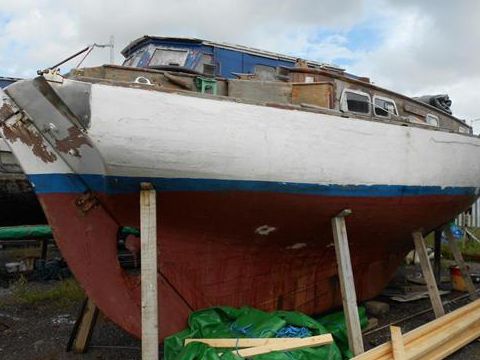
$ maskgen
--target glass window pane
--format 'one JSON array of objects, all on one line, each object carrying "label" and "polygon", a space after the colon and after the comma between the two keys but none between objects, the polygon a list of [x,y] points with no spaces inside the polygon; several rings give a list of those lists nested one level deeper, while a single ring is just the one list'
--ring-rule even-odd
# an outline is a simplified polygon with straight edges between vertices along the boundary
[{"label": "glass window pane", "polygon": [[374,111],[377,116],[381,116],[386,117],[390,116],[392,113],[396,115],[397,115],[395,108],[395,105],[393,101],[385,100],[386,99],[375,98],[374,103],[375,104]]},{"label": "glass window pane", "polygon": [[150,61],[149,66],[184,66],[188,54],[188,50],[170,49],[156,49]]},{"label": "glass window pane", "polygon": [[368,96],[350,92],[345,92],[346,96],[348,111],[356,112],[361,113],[367,113],[367,115],[370,111],[370,107],[369,100]]},{"label": "glass window pane", "polygon": [[430,125],[434,126],[438,126],[439,124],[439,120],[437,116],[431,114],[427,114],[426,118],[426,122]]},{"label": "glass window pane", "polygon": [[213,56],[208,54],[202,54],[200,59],[196,67],[195,68],[196,71],[203,73],[205,72],[205,65],[212,65],[213,63]]}]

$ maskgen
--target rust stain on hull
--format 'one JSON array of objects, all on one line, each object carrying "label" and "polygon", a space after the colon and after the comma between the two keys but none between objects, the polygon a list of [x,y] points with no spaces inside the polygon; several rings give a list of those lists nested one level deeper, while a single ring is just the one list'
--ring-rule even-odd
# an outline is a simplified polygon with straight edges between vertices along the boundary
[{"label": "rust stain on hull", "polygon": [[32,148],[33,154],[40,158],[43,162],[47,163],[51,163],[57,160],[57,156],[53,152],[49,151],[44,143],[42,136],[38,133],[29,128],[30,127],[21,121],[17,121],[14,125],[9,125],[3,124],[3,132],[6,139],[12,142],[19,140],[23,143]]},{"label": "rust stain on hull", "polygon": [[75,200],[75,204],[80,210],[82,214],[86,214],[87,213],[92,209],[96,207],[99,203],[98,200],[93,193],[89,192],[82,194],[80,197]]}]

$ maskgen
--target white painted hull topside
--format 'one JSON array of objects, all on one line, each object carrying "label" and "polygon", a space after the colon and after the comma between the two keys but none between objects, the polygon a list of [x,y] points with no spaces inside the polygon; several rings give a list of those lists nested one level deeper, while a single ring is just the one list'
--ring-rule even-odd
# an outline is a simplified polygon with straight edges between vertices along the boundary
[{"label": "white painted hull topside", "polygon": [[[457,187],[480,187],[480,138],[460,134],[322,114],[246,104],[236,102],[196,97],[186,95],[94,84],[91,88],[91,125],[87,132],[96,149],[81,145],[79,158],[72,160],[74,172],[96,175],[167,178],[242,180],[329,185],[391,185]],[[27,175],[72,173],[72,168],[59,159],[50,163],[40,162],[28,146],[19,141],[9,141],[9,145],[20,160]]]}]

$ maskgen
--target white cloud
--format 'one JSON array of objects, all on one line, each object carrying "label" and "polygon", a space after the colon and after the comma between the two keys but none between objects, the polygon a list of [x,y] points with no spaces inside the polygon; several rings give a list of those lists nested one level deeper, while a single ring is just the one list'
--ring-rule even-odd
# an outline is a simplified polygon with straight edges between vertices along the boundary
[{"label": "white cloud", "polygon": [[[346,70],[364,76],[368,76],[376,83],[410,95],[448,92],[454,102],[454,110],[459,117],[480,118],[476,104],[480,95],[476,85],[480,79],[478,60],[480,56],[480,23],[474,18],[480,11],[480,2],[469,0],[458,2],[442,0],[437,1],[351,0],[342,1],[290,0],[179,0],[175,1],[159,0],[118,1],[110,0],[59,1],[49,0],[0,0],[0,75],[21,76],[34,76],[35,70],[49,66],[91,43],[106,43],[111,35],[115,35],[117,64],[122,58],[118,52],[130,41],[145,34],[153,35],[190,36],[237,43],[291,54],[321,61],[332,62],[340,58],[353,63]],[[382,41],[373,49],[363,49],[349,45],[348,32],[369,20]],[[93,65],[109,62],[108,50],[96,49],[84,65]],[[11,20],[7,24],[1,25],[4,18]],[[76,65],[75,60],[63,69]],[[323,30],[328,36],[318,36]]]}]

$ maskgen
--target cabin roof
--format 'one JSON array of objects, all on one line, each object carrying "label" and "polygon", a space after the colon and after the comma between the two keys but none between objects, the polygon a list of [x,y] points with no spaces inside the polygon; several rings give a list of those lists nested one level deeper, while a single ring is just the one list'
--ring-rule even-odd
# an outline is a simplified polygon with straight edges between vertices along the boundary
[{"label": "cabin roof", "polygon": [[[187,37],[173,37],[153,36],[145,35],[129,43],[121,52],[124,57],[128,57],[134,49],[143,43],[154,40],[163,40],[180,42],[191,43],[196,43],[204,45],[239,51],[259,56],[261,56],[279,60],[291,61],[295,62],[299,57],[290,56],[278,53],[241,45],[225,43],[226,42],[217,42],[195,38]],[[344,71],[345,69],[333,64],[307,60],[307,64],[314,67],[329,68],[339,71]]]}]

